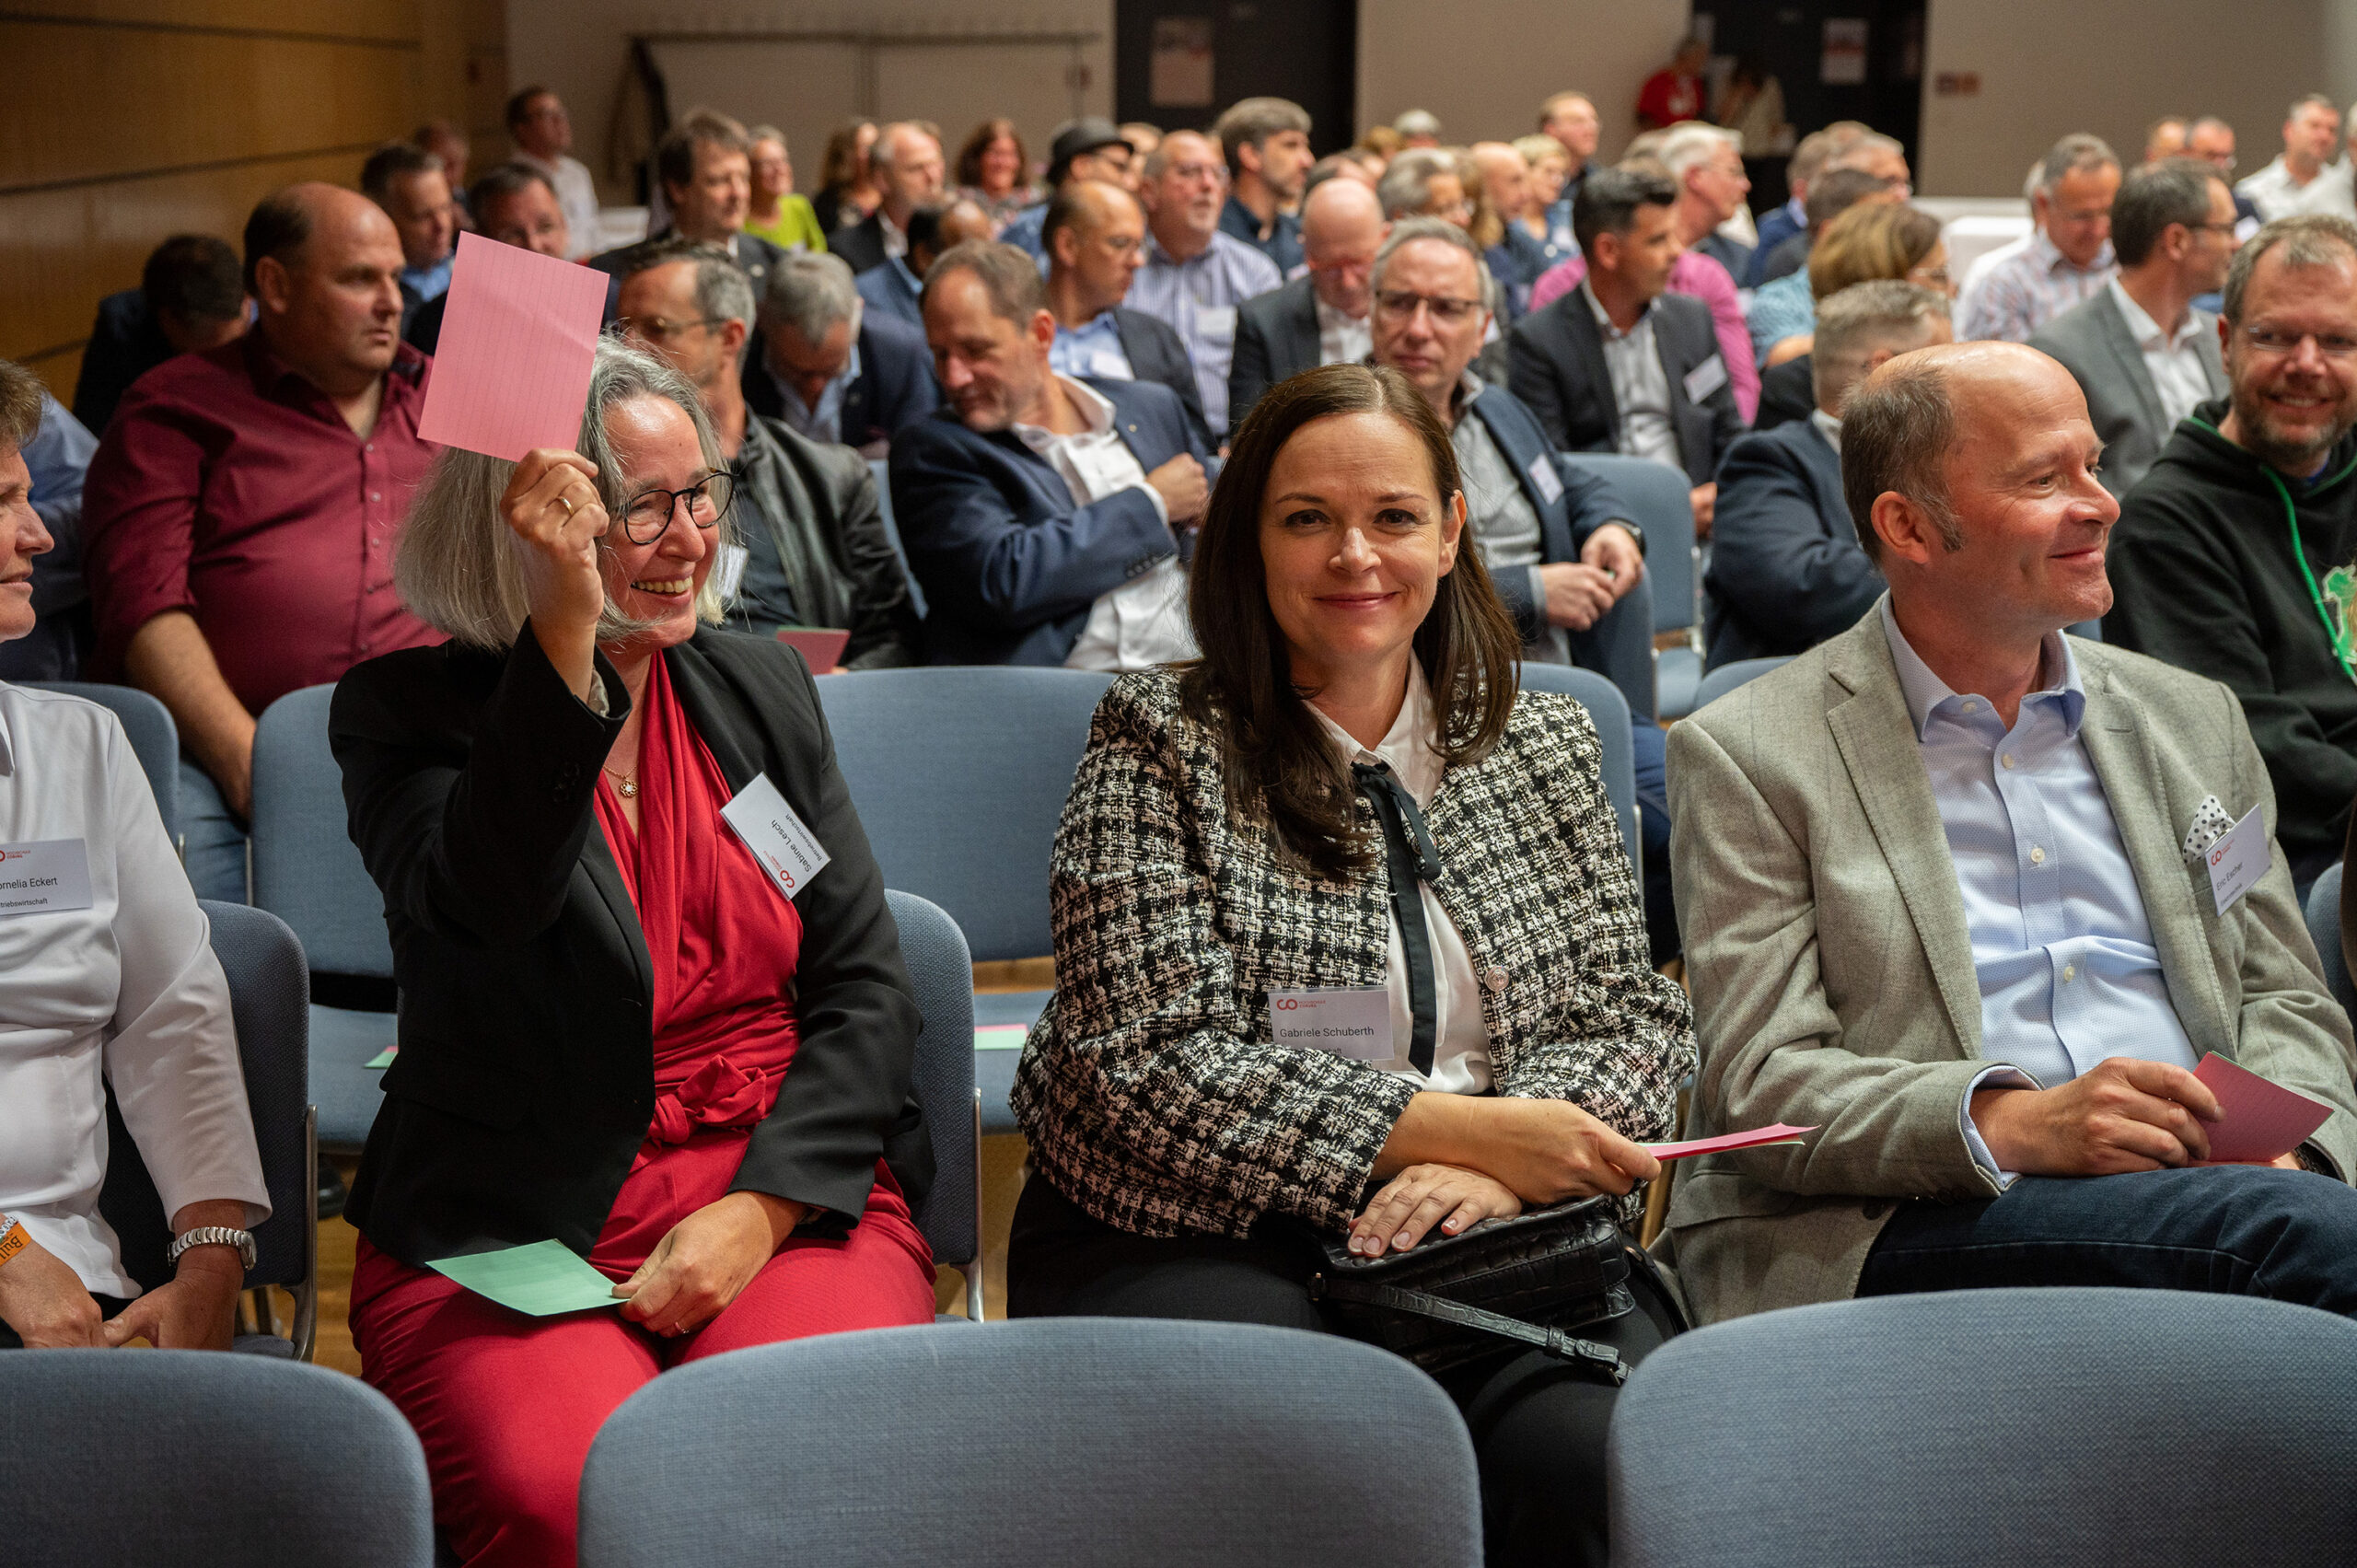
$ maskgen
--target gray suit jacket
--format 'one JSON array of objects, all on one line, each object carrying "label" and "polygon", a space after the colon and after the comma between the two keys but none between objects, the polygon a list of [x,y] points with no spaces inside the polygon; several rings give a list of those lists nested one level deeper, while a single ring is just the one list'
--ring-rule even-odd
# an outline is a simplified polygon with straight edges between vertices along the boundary
[{"label": "gray suit jacket", "polygon": [[[1712,705],[1669,732],[1668,764],[1674,859],[1700,1059],[1689,1137],[1784,1121],[1820,1128],[1804,1144],[1696,1158],[1677,1177],[1668,1219],[1670,1252],[1688,1296],[1704,1321],[1853,1295],[1866,1255],[1898,1201],[1983,1199],[1997,1190],[1970,1156],[1960,1121],[1966,1091],[1982,1067],[1981,1005],[1957,877],[1878,613]],[[2268,775],[2233,693],[2222,684],[2099,643],[2073,641],[2087,700],[2080,735],[2110,805],[2158,946],[2167,991],[2197,1053],[2214,1051],[2337,1109],[2309,1142],[2345,1177],[2357,1170],[2357,1063],[2348,1018],[2327,993],[2280,848],[2263,879],[2222,918],[2181,844],[2201,798],[2214,793],[2232,818],[2259,804],[2271,834],[2276,811]]]},{"label": "gray suit jacket", "polygon": [[[2060,361],[2083,389],[2096,433],[2106,443],[2100,479],[2114,495],[2124,495],[2154,462],[2171,433],[2149,371],[2108,287],[2051,319],[2029,338],[2029,344]],[[2197,310],[2195,341],[2208,384],[2206,401],[2228,394],[2214,315]]]}]

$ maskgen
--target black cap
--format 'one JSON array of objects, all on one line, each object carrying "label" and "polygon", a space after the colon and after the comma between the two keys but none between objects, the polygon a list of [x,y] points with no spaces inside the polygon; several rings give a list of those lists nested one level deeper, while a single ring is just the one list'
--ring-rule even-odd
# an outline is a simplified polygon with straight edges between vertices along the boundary
[{"label": "black cap", "polygon": [[1074,157],[1114,145],[1120,145],[1134,152],[1134,148],[1111,121],[1099,117],[1085,117],[1069,122],[1057,131],[1051,145],[1050,180],[1060,184]]}]

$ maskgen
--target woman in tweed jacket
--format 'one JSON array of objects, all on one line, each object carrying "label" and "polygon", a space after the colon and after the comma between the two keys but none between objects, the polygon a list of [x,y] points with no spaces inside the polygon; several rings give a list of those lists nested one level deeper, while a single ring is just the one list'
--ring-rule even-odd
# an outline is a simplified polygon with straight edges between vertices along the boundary
[{"label": "woman in tweed jacket", "polygon": [[[1693,1046],[1684,995],[1648,967],[1645,930],[1586,713],[1566,697],[1515,693],[1516,635],[1473,551],[1459,549],[1466,513],[1450,437],[1397,372],[1339,365],[1295,377],[1265,397],[1240,431],[1194,553],[1190,606],[1203,660],[1121,678],[1102,702],[1059,832],[1052,874],[1058,993],[1028,1043],[1013,1100],[1036,1167],[1017,1212],[1009,1275],[1013,1311],[1207,1318],[1325,1329],[1306,1289],[1321,1232],[1376,1255],[1493,1216],[1597,1192],[1623,1195],[1625,1222],[1658,1166],[1635,1142],[1666,1137]],[[1448,1378],[1471,1423],[1484,1479],[1491,1562],[1605,1561],[1602,1443],[1612,1389],[1541,1353],[1506,1350]],[[1373,785],[1352,763],[1388,765],[1426,821],[1440,869],[1418,890],[1437,1005],[1425,1002],[1422,1066],[1409,1064],[1410,988]],[[1379,1062],[1273,1042],[1271,991],[1371,990],[1388,993],[1394,1058]],[[1667,1333],[1671,1309],[1640,1287],[1641,1311],[1584,1331],[1637,1359]]]}]

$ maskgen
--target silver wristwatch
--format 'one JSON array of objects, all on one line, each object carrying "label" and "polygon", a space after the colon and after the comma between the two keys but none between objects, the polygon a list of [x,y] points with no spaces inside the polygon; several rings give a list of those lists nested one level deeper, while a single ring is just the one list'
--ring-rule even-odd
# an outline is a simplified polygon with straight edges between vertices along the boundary
[{"label": "silver wristwatch", "polygon": [[192,1247],[203,1245],[227,1245],[237,1249],[244,1269],[250,1271],[255,1266],[257,1251],[255,1242],[250,1231],[217,1226],[204,1226],[192,1229],[180,1235],[173,1242],[168,1253],[168,1265],[175,1267],[183,1253]]}]

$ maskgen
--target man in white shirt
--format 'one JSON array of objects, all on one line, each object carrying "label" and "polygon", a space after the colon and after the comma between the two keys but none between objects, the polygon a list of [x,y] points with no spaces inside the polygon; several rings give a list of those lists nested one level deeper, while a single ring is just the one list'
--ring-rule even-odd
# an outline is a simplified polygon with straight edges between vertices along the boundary
[{"label": "man in white shirt", "polygon": [[[209,945],[207,929],[121,726],[102,708],[69,696],[0,684],[0,1347],[116,1347],[141,1337],[162,1348],[227,1348],[251,1240],[249,1229],[271,1212],[247,1104],[226,980]],[[0,642],[32,631],[31,560],[53,543],[30,502],[23,447],[40,427],[40,384],[18,366],[0,360]],[[108,1162],[106,1094],[110,1084],[174,1227],[174,1280],[143,1295],[98,1204]]]},{"label": "man in white shirt", "polygon": [[972,242],[946,251],[929,273],[922,306],[935,369],[949,404],[896,436],[889,463],[893,509],[912,571],[927,597],[926,653],[930,663],[1063,665],[1099,669],[1137,669],[1193,654],[1183,561],[1208,499],[1202,451],[1175,393],[1154,381],[1078,381],[1050,367],[1057,325],[1034,261],[1016,246]]},{"label": "man in white shirt", "polygon": [[566,259],[582,260],[599,249],[598,203],[594,180],[586,166],[569,155],[574,136],[565,106],[552,89],[535,84],[511,96],[505,108],[505,123],[518,159],[547,176],[563,209],[569,238]]},{"label": "man in white shirt", "polygon": [[2284,152],[2259,171],[2243,180],[2235,190],[2254,203],[2264,221],[2311,213],[2357,218],[2357,200],[2352,200],[2351,165],[2349,160],[2334,161],[2340,156],[2341,118],[2332,100],[2320,94],[2309,94],[2290,107],[2282,130]]},{"label": "man in white shirt", "polygon": [[1372,185],[1350,179],[1329,179],[1314,186],[1304,202],[1300,228],[1306,272],[1282,287],[1250,299],[1238,308],[1232,365],[1228,376],[1230,425],[1237,425],[1268,388],[1309,368],[1364,360],[1372,349],[1370,269],[1389,229]]},{"label": "man in white shirt", "polygon": [[2149,469],[2177,424],[2200,404],[2228,392],[2215,317],[2190,305],[2193,298],[2221,289],[2237,242],[2233,198],[2223,178],[2207,163],[2181,157],[2140,168],[2124,182],[2113,208],[2113,239],[2121,268],[2104,292],[2055,318],[2028,341],[2068,368],[2086,397],[2093,426],[2105,444],[2100,480],[2114,495],[2124,494]]},{"label": "man in white shirt", "polygon": [[2100,292],[2117,268],[2110,236],[2110,215],[2122,178],[2120,161],[2106,143],[2091,134],[2073,134],[2059,139],[2042,162],[2030,197],[2036,229],[2022,249],[1976,273],[1956,329],[1958,340],[1983,339],[2022,342],[2054,317]]}]

